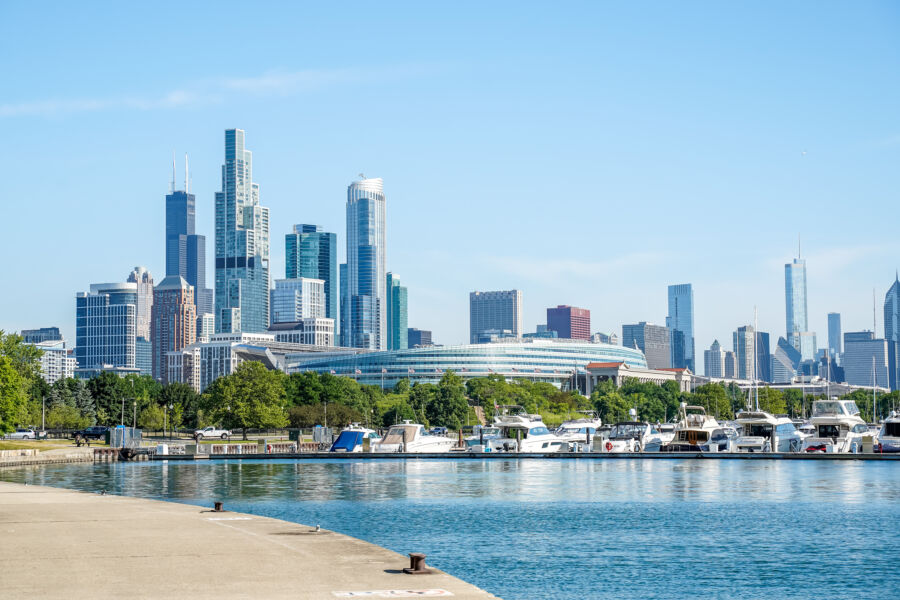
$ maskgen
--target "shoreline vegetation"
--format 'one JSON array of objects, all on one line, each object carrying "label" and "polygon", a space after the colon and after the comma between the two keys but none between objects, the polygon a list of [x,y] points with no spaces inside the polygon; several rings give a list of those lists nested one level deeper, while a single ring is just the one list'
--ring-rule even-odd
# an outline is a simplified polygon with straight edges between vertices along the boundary
[{"label": "shoreline vegetation", "polygon": [[[605,424],[631,419],[628,411],[635,408],[641,421],[668,422],[674,418],[681,402],[705,407],[709,415],[728,420],[747,405],[749,396],[734,384],[707,384],[683,393],[673,381],[662,385],[627,381],[618,389],[610,381],[600,383],[590,397],[524,378],[508,381],[498,375],[465,380],[448,370],[437,384],[400,382],[387,391],[373,385],[361,385],[352,378],[311,372],[289,374],[268,370],[259,362],[245,361],[233,373],[215,380],[201,395],[184,383],[161,384],[149,376],[130,375],[123,377],[107,372],[88,380],[62,379],[49,386],[40,375],[40,350],[24,343],[20,336],[0,331],[0,436],[21,427],[39,427],[43,423],[50,429],[79,429],[93,424],[113,426],[122,423],[150,431],[181,430],[217,425],[234,431],[234,437],[246,438],[249,429],[309,428],[319,424],[340,428],[354,422],[373,428],[386,427],[407,419],[431,427],[446,427],[452,431],[478,423],[480,414],[490,422],[498,405],[521,405],[528,413],[539,414],[550,428],[579,415],[579,411],[595,411]],[[798,417],[805,416],[816,397],[791,390],[783,392],[765,387],[758,389],[760,410]],[[873,421],[871,396],[859,390],[843,397],[857,402],[864,420]],[[900,394],[893,392],[877,396],[877,417],[883,417],[900,403]]]}]

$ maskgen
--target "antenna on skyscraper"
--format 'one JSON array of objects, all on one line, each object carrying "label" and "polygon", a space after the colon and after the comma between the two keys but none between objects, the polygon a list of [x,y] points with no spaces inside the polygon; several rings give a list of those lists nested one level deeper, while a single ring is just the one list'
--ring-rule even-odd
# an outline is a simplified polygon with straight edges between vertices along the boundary
[{"label": "antenna on skyscraper", "polygon": [[185,192],[188,193],[189,191],[188,160],[188,155],[189,154],[185,153]]},{"label": "antenna on skyscraper", "polygon": [[798,233],[798,257],[797,255],[798,261],[801,257],[801,235],[802,234]]},{"label": "antenna on skyscraper", "polygon": [[173,149],[173,166],[172,181],[172,185],[171,192],[174,193],[176,189],[176,173],[175,156],[175,152]]}]

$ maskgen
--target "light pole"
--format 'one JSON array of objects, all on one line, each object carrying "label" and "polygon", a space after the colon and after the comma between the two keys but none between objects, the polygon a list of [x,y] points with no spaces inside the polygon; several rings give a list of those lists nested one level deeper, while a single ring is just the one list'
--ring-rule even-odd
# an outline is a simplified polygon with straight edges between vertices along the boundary
[{"label": "light pole", "polygon": [[46,400],[45,396],[42,396],[42,431],[46,432],[45,431],[45,400]]},{"label": "light pole", "polygon": [[134,399],[133,402],[133,429],[136,429],[136,399]]}]

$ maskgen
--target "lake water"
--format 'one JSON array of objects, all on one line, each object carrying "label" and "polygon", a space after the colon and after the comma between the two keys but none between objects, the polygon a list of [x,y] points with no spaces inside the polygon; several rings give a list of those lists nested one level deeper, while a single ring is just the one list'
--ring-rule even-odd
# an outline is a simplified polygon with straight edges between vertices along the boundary
[{"label": "lake water", "polygon": [[507,599],[651,598],[897,598],[898,517],[900,505],[900,465],[890,462],[739,460],[379,460],[112,463],[100,465],[62,465],[0,470],[0,479],[12,481],[208,505],[222,499],[227,509],[320,526],[373,542],[401,553],[426,552],[429,563]]}]

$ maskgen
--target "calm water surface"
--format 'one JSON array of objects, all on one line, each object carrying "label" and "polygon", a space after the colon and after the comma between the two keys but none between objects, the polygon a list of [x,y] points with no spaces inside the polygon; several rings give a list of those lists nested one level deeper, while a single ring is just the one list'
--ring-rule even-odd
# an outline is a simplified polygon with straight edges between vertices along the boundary
[{"label": "calm water surface", "polygon": [[602,598],[898,598],[897,573],[900,464],[873,462],[706,460],[492,460],[288,461],[242,462],[155,462],[94,465],[63,465],[0,470],[0,479],[12,481],[208,505],[215,499],[224,500],[228,509],[330,528],[401,552],[420,551],[428,554],[428,562],[509,600],[542,598],[565,599]]}]

